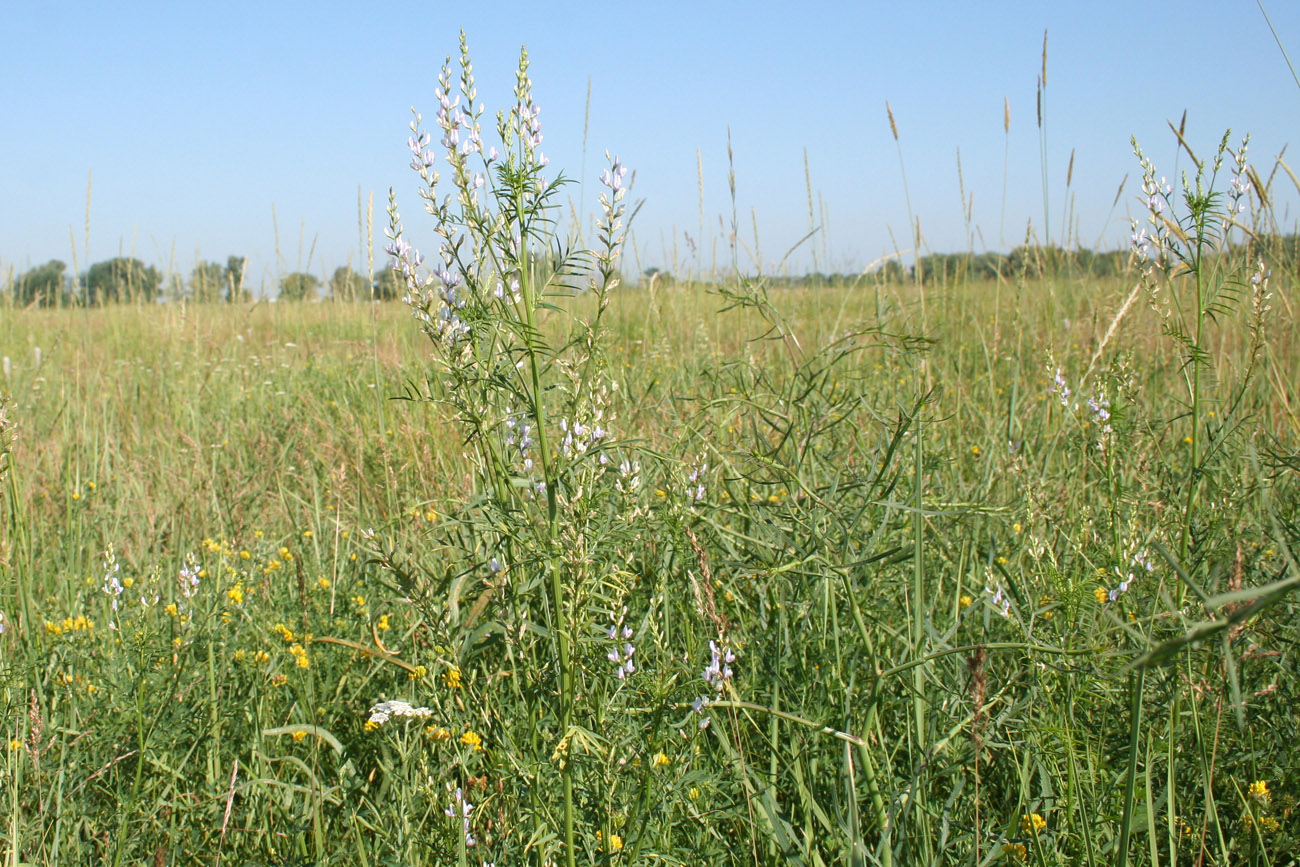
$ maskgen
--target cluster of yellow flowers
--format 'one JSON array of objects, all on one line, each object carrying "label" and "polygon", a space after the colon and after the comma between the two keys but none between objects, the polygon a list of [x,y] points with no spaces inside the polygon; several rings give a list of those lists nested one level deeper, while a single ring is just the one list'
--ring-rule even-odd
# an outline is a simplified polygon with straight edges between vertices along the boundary
[{"label": "cluster of yellow flowers", "polygon": [[302,644],[294,643],[289,649],[290,654],[294,658],[296,666],[302,669],[306,669],[310,668],[310,660],[306,651]]},{"label": "cluster of yellow flowers", "polygon": [[81,614],[74,617],[67,617],[57,622],[48,620],[44,621],[44,629],[47,635],[58,636],[65,633],[86,632],[94,631],[95,622]]},{"label": "cluster of yellow flowers", "polygon": [[1047,821],[1039,814],[1035,812],[1023,816],[1021,820],[1021,829],[1024,834],[1031,836],[1035,836],[1047,828]]}]

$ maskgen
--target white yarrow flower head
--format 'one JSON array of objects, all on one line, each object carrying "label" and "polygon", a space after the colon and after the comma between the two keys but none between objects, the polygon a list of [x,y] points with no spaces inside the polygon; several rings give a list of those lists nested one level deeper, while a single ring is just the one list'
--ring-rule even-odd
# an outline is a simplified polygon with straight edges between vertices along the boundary
[{"label": "white yarrow flower head", "polygon": [[369,722],[380,726],[393,717],[402,717],[420,719],[429,719],[434,713],[427,707],[414,707],[408,702],[401,700],[390,700],[373,705],[370,710]]}]

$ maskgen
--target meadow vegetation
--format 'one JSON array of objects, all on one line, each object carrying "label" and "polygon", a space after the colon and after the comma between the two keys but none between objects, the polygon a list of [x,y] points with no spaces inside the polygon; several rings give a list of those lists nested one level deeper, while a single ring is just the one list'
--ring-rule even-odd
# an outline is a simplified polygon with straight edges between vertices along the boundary
[{"label": "meadow vegetation", "polygon": [[[0,318],[0,474],[0,708],[5,727],[0,839],[7,863],[458,864],[1289,864],[1300,845],[1296,586],[1300,586],[1300,344],[1292,268],[1262,261],[1236,221],[1263,208],[1246,182],[1245,147],[1225,139],[1182,190],[1142,160],[1147,223],[1135,228],[1135,251],[1115,273],[999,267],[988,280],[941,270],[923,281],[868,274],[846,285],[783,287],[752,274],[706,284],[617,285],[628,189],[617,159],[607,169],[595,251],[573,249],[551,237],[559,181],[547,178],[524,57],[513,106],[498,118],[499,153],[484,144],[468,53],[442,71],[434,130],[412,124],[412,152],[434,233],[390,210],[390,245],[407,303],[133,303],[64,309],[7,307]],[[411,245],[432,237],[428,266]]]}]

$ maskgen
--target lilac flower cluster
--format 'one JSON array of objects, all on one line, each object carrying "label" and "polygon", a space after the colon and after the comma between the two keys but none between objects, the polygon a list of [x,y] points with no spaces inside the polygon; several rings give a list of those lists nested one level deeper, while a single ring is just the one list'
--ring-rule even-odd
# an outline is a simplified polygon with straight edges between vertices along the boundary
[{"label": "lilac flower cluster", "polygon": [[1060,367],[1057,367],[1053,379],[1053,384],[1049,386],[1048,393],[1056,395],[1063,408],[1070,409],[1070,398],[1073,393],[1067,384]]},{"label": "lilac flower cluster", "polygon": [[[520,137],[530,152],[540,147],[543,138],[541,124],[539,119],[540,107],[531,104],[531,101],[521,101],[512,109],[518,124]],[[545,157],[539,157],[539,164],[546,165]]]},{"label": "lilac flower cluster", "polygon": [[565,457],[571,459],[579,457],[598,445],[600,441],[608,437],[608,431],[600,425],[601,411],[597,410],[591,424],[585,424],[577,421],[570,423],[568,419],[561,419],[560,425],[565,434],[561,440],[561,448]]},{"label": "lilac flower cluster", "polygon": [[529,417],[523,413],[508,415],[506,422],[506,433],[505,442],[508,451],[515,453],[520,461],[525,474],[531,473],[534,466],[534,462],[529,453],[534,443]]},{"label": "lilac flower cluster", "polygon": [[639,461],[625,459],[619,465],[619,477],[614,484],[618,491],[626,495],[631,495],[639,489],[641,482]]},{"label": "lilac flower cluster", "polygon": [[617,157],[613,157],[610,167],[603,171],[600,177],[600,183],[609,188],[619,199],[624,191],[624,179],[628,170]]},{"label": "lilac flower cluster", "polygon": [[636,649],[632,641],[635,632],[624,622],[628,609],[624,604],[619,612],[609,611],[610,625],[605,636],[612,642],[618,645],[608,653],[607,659],[617,667],[617,675],[620,680],[624,680],[635,671],[633,656]]},{"label": "lilac flower cluster", "polygon": [[447,817],[461,820],[464,839],[467,848],[473,847],[477,842],[470,829],[470,817],[474,807],[464,796],[462,788],[457,787],[453,790],[450,783],[447,790],[453,795],[449,806],[444,812]]},{"label": "lilac flower cluster", "polygon": [[1226,210],[1230,216],[1244,212],[1251,187],[1247,170],[1247,155],[1249,140],[1247,135],[1242,141],[1240,148],[1233,154],[1234,162],[1234,174],[1231,179],[1228,192],[1229,202]]},{"label": "lilac flower cluster", "polygon": [[187,554],[178,575],[178,584],[181,595],[187,599],[192,598],[197,592],[200,582],[198,563],[193,554]]},{"label": "lilac flower cluster", "polygon": [[1146,204],[1149,212],[1154,216],[1158,216],[1164,212],[1165,205],[1173,191],[1172,185],[1168,183],[1166,178],[1162,176],[1157,184],[1152,177],[1143,178],[1142,191],[1147,198]]},{"label": "lilac flower cluster", "polygon": [[687,495],[691,503],[699,503],[704,499],[706,491],[702,478],[708,469],[708,464],[705,460],[703,455],[699,455],[696,459],[688,476]]},{"label": "lilac flower cluster", "polygon": [[710,640],[711,662],[703,671],[702,676],[705,681],[712,686],[715,692],[721,693],[724,689],[726,681],[732,680],[733,671],[730,665],[736,661],[735,653],[725,642],[720,646],[715,642]]},{"label": "lilac flower cluster", "polygon": [[[709,644],[711,653],[711,663],[703,670],[702,677],[712,690],[714,696],[719,696],[725,691],[727,683],[732,680],[734,672],[731,666],[736,660],[736,655],[728,643],[724,641],[720,644],[711,640]],[[692,702],[691,706],[694,713],[701,713],[713,700],[713,696],[700,696]],[[711,718],[706,717],[698,724],[701,729],[707,728]]]},{"label": "lilac flower cluster", "polygon": [[102,591],[111,598],[111,608],[115,613],[118,609],[119,599],[125,589],[117,577],[121,566],[117,561],[111,542],[103,553],[103,566],[105,573],[102,587]]},{"label": "lilac flower cluster", "polygon": [[1001,585],[995,582],[993,587],[985,586],[984,590],[986,594],[991,594],[991,602],[995,608],[1000,608],[1000,613],[1002,617],[1007,618],[1010,616],[1010,598],[1005,592]]},{"label": "lilac flower cluster", "polygon": [[1115,575],[1121,579],[1117,586],[1109,590],[1108,596],[1109,602],[1114,602],[1122,595],[1128,592],[1133,584],[1140,576],[1154,572],[1155,564],[1151,554],[1135,537],[1130,537],[1125,544],[1125,551],[1123,563],[1112,568]]}]

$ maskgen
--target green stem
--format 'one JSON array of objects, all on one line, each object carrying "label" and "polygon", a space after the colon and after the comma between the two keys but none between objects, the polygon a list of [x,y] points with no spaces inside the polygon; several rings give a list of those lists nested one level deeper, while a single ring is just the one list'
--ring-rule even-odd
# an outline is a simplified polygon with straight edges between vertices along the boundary
[{"label": "green stem", "polygon": [[1118,852],[1117,867],[1126,867],[1128,860],[1130,833],[1135,803],[1135,792],[1138,752],[1142,718],[1142,694],[1144,685],[1145,669],[1139,669],[1130,675],[1130,706],[1129,751],[1125,782],[1124,798]]},{"label": "green stem", "polygon": [[[547,501],[547,537],[550,605],[559,665],[561,701],[560,706],[560,738],[567,739],[572,722],[573,702],[573,674],[571,666],[568,629],[564,616],[559,545],[558,501],[547,430],[535,322],[536,296],[538,289],[527,266],[527,231],[521,231],[520,244],[521,265],[519,272],[526,322],[525,346],[532,392],[532,405]],[[565,863],[570,867],[576,867],[572,763],[566,752],[562,759],[561,773],[564,797],[564,821]],[[521,190],[516,190],[516,211],[523,214],[524,204]]]}]

